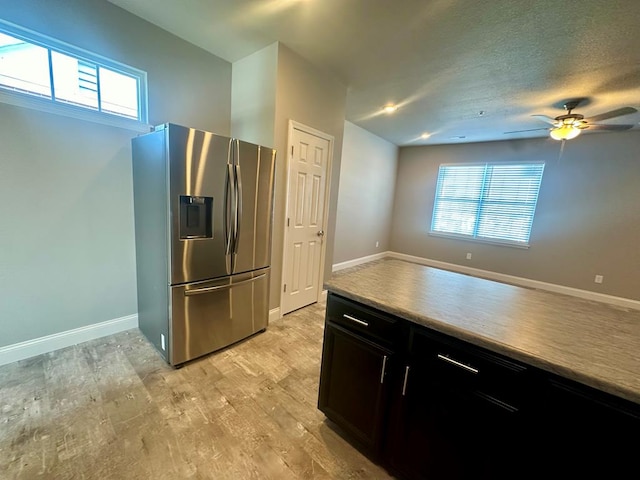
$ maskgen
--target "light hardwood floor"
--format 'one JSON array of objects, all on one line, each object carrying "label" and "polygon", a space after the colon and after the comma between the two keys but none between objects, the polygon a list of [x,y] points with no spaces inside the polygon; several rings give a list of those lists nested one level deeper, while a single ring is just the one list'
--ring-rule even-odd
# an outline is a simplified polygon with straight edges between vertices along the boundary
[{"label": "light hardwood floor", "polygon": [[271,323],[267,330],[231,347],[194,361],[177,370],[167,365],[137,329],[132,330],[0,367],[0,479],[235,479],[392,479],[387,472],[367,459],[340,436],[316,408],[323,328],[324,304],[314,304]]}]

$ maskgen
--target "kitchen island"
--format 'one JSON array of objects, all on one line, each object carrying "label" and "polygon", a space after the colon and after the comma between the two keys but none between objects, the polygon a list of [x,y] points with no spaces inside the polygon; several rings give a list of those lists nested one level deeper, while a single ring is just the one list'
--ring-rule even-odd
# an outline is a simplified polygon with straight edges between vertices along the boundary
[{"label": "kitchen island", "polygon": [[[384,259],[334,273],[325,286],[329,292],[319,402],[320,409],[368,452],[407,478],[425,478],[433,473],[448,478],[500,478],[514,475],[513,466],[534,461],[541,469],[528,469],[531,476],[544,474],[544,466],[559,462],[564,475],[598,472],[611,474],[611,464],[625,465],[631,454],[621,439],[625,434],[637,434],[640,418],[640,312],[580,298],[522,287],[392,259]],[[350,386],[376,399],[358,399]],[[605,428],[599,435],[614,436],[604,441],[596,440],[594,430]],[[530,439],[545,435],[544,448]],[[367,383],[368,369],[373,380]],[[589,459],[580,465],[579,458]]]}]

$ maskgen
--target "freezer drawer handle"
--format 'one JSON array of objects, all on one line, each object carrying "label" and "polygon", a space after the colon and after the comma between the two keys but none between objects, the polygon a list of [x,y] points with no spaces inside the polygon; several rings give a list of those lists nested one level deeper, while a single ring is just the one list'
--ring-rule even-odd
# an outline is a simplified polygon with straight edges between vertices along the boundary
[{"label": "freezer drawer handle", "polygon": [[229,288],[248,283],[253,282],[261,278],[266,276],[266,272],[262,274],[257,276],[253,278],[241,281],[236,283],[204,288],[191,290],[186,290],[184,293],[185,296],[188,296],[201,294],[208,293]]},{"label": "freezer drawer handle", "polygon": [[437,357],[438,359],[442,360],[473,373],[476,374],[480,371],[479,370],[473,367],[467,365],[455,360],[448,357],[444,355],[438,354]]},{"label": "freezer drawer handle", "polygon": [[347,314],[343,314],[343,317],[356,323],[364,326],[367,327],[369,326],[368,322],[363,321]]}]

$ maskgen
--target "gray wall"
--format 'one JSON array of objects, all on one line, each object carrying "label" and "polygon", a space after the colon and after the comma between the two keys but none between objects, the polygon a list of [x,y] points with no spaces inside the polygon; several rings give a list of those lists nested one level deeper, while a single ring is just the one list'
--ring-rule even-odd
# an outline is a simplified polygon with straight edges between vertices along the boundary
[{"label": "gray wall", "polygon": [[275,122],[278,52],[278,43],[275,43],[232,64],[232,93],[231,134],[235,137],[260,145],[275,147]]},{"label": "gray wall", "polygon": [[[287,185],[287,149],[289,120],[293,120],[334,136],[333,161],[330,180],[329,221],[326,239],[327,243],[324,269],[325,279],[331,274],[334,235],[346,100],[346,87],[328,73],[320,70],[281,43],[277,42],[233,64],[233,84],[232,127],[234,135],[253,142],[275,147],[277,151],[276,160],[276,174],[274,198],[274,218],[272,243],[270,309],[279,308],[283,257]],[[275,88],[272,87],[275,73]]]},{"label": "gray wall", "polygon": [[104,0],[22,0],[18,2],[11,0],[0,0],[0,18],[143,70],[148,73],[149,93],[149,123],[154,125],[169,121],[226,135],[230,134],[231,82],[231,64],[190,44]]},{"label": "gray wall", "polygon": [[[559,160],[560,143],[547,139],[535,139],[460,145],[400,148],[391,241],[393,251],[460,265],[632,299],[640,299],[640,131],[627,132],[586,134],[566,143],[563,155]],[[428,236],[431,219],[438,167],[440,163],[501,161],[545,161],[546,165],[530,240],[531,248],[524,249]],[[600,285],[593,282],[596,274],[604,275],[604,283]],[[472,252],[472,260],[465,260],[466,252]]]},{"label": "gray wall", "polygon": [[[340,173],[340,186],[338,198],[333,260],[334,264],[364,257],[388,250],[391,224],[398,152],[397,146],[349,122],[345,122],[343,146]],[[376,248],[376,240],[380,244]]]},{"label": "gray wall", "polygon": [[[0,333],[0,347],[35,338],[137,313],[130,140],[136,133],[122,129],[12,106],[0,104]],[[226,134],[230,134],[231,64],[185,42],[105,1],[89,0],[32,0],[10,1],[0,0],[0,17],[9,21],[148,72],[150,123],[174,122]]]},{"label": "gray wall", "polygon": [[279,304],[283,257],[284,223],[286,208],[286,175],[287,159],[285,154],[288,136],[288,123],[291,119],[328,134],[334,136],[333,153],[330,179],[330,193],[328,215],[328,224],[326,234],[326,252],[324,270],[324,276],[327,280],[331,274],[338,192],[346,103],[347,88],[329,73],[320,70],[282,44],[279,44],[275,134],[278,156],[276,177],[275,210],[272,262],[274,266],[272,279],[271,302],[272,307]]}]

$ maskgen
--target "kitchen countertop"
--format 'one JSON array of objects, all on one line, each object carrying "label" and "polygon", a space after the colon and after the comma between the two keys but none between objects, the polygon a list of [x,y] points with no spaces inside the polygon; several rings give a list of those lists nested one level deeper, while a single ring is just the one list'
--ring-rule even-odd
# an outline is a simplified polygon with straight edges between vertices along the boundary
[{"label": "kitchen countertop", "polygon": [[329,291],[485,348],[550,372],[640,404],[640,311],[541,290],[517,286],[394,259],[383,259],[333,273],[324,286]]}]

